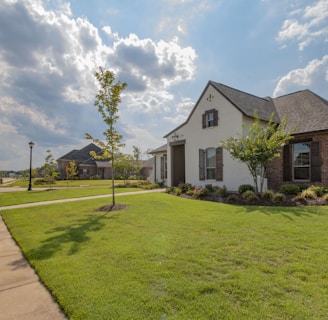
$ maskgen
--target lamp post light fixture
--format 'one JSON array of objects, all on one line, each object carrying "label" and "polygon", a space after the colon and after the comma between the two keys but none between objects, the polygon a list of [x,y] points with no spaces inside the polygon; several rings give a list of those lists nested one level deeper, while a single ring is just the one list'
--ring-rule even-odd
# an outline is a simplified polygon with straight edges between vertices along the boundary
[{"label": "lamp post light fixture", "polygon": [[30,168],[29,181],[29,185],[27,190],[30,191],[32,190],[32,148],[34,147],[34,143],[32,141],[28,143],[28,144],[30,148]]}]

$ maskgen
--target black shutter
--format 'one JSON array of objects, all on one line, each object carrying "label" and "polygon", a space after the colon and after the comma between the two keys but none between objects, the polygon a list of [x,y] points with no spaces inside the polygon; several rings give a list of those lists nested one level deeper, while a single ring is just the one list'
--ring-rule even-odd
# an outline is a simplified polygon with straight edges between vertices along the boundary
[{"label": "black shutter", "polygon": [[206,113],[202,114],[202,127],[203,129],[206,128],[206,114],[204,114]]},{"label": "black shutter", "polygon": [[321,163],[320,156],[319,141],[313,141],[311,144],[311,181],[314,182],[321,182]]},{"label": "black shutter", "polygon": [[214,110],[214,126],[218,126],[218,110]]},{"label": "black shutter", "polygon": [[199,180],[205,180],[205,151],[201,149],[199,149]]},{"label": "black shutter", "polygon": [[163,181],[164,177],[164,157],[162,157],[164,156],[160,157],[160,166],[161,178]]},{"label": "black shutter", "polygon": [[222,147],[218,147],[216,150],[216,180],[219,181],[223,181],[223,149]]},{"label": "black shutter", "polygon": [[292,176],[292,172],[291,167],[292,169],[291,160],[291,148],[289,144],[283,146],[283,181],[291,181]]}]

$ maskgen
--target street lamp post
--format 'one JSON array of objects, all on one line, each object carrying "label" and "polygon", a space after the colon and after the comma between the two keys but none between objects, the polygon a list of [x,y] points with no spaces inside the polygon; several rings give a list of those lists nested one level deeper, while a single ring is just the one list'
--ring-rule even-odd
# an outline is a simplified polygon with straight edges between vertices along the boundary
[{"label": "street lamp post", "polygon": [[30,191],[32,190],[32,148],[34,147],[34,143],[32,141],[28,143],[28,144],[30,148],[30,168],[29,181],[29,185],[27,190]]}]

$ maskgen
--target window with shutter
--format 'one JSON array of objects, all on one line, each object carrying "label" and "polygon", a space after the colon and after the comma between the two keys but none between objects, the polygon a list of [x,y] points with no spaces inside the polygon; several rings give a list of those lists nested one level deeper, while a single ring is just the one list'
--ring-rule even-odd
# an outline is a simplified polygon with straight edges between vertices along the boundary
[{"label": "window with shutter", "polygon": [[292,176],[291,171],[291,159],[290,155],[291,155],[290,149],[290,145],[288,144],[283,147],[283,181],[291,181]]},{"label": "window with shutter", "polygon": [[313,141],[311,144],[311,181],[316,182],[321,182],[321,161],[320,156],[319,141]]},{"label": "window with shutter", "polygon": [[206,111],[202,116],[202,129],[216,126],[218,126],[218,110],[213,109]]},{"label": "window with shutter", "polygon": [[216,150],[216,180],[219,181],[223,181],[223,149],[222,147],[218,147]]},{"label": "window with shutter", "polygon": [[199,180],[205,180],[205,163],[204,165],[205,159],[205,151],[203,149],[199,149]]},{"label": "window with shutter", "polygon": [[285,145],[283,151],[283,181],[304,181],[321,182],[321,169],[320,148],[319,141],[312,141],[309,139],[305,141],[298,141],[290,145]]}]

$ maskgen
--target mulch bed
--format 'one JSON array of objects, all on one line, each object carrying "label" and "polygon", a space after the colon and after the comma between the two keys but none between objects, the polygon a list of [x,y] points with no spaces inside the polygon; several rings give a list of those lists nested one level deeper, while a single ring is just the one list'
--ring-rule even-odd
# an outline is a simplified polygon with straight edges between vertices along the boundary
[{"label": "mulch bed", "polygon": [[[313,199],[305,199],[301,201],[297,201],[295,195],[286,195],[286,201],[275,202],[268,200],[260,198],[258,202],[254,203],[250,203],[245,200],[240,194],[236,193],[228,193],[226,197],[221,197],[214,194],[210,194],[201,198],[199,200],[218,202],[237,205],[246,205],[269,206],[319,206],[328,205],[328,203],[323,201],[321,198]],[[192,197],[185,194],[182,194],[183,197],[193,199]]]},{"label": "mulch bed", "polygon": [[114,204],[116,205],[111,204],[107,204],[107,205],[102,206],[97,209],[96,210],[96,211],[101,212],[109,212],[114,211],[123,210],[127,208],[127,205],[123,204]]}]

